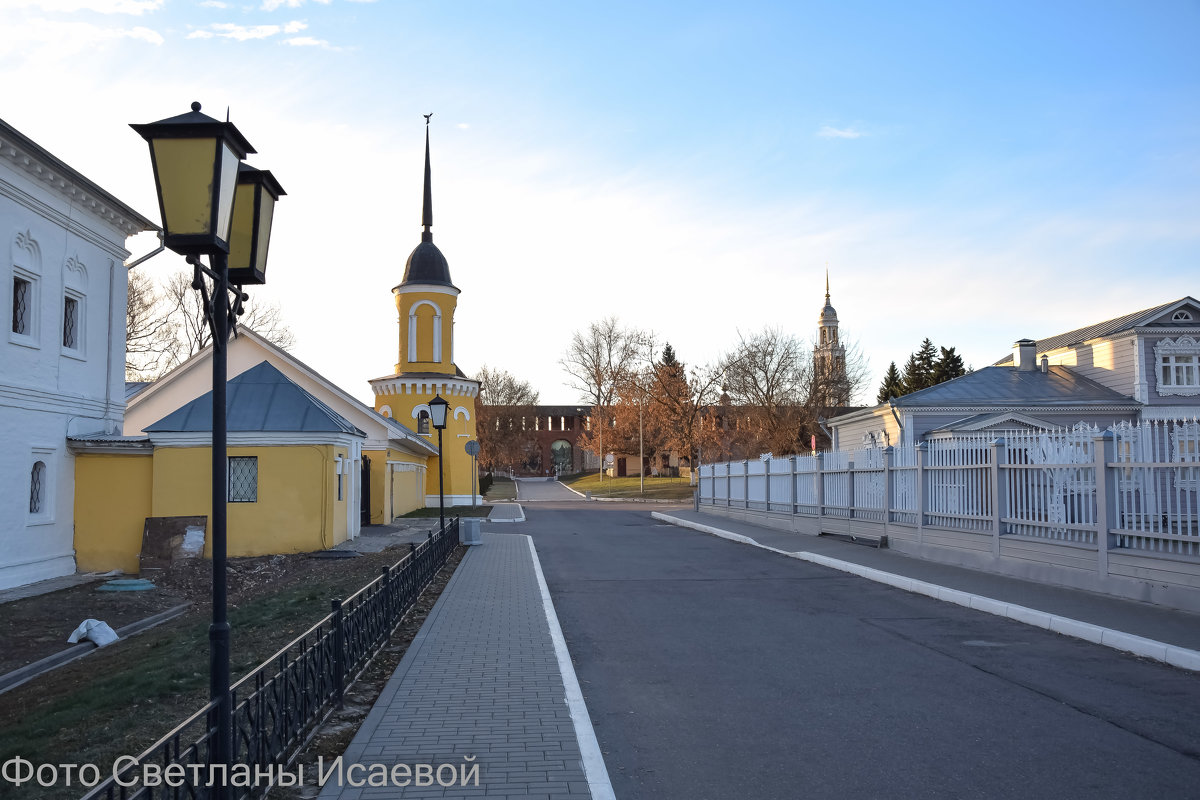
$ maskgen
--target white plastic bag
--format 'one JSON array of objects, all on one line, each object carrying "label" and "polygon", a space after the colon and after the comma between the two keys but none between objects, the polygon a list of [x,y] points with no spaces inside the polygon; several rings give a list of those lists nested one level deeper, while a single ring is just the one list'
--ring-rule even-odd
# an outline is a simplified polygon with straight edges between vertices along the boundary
[{"label": "white plastic bag", "polygon": [[92,641],[99,647],[104,647],[118,640],[117,634],[107,623],[94,619],[85,619],[70,636],[67,641],[73,644],[85,639]]}]

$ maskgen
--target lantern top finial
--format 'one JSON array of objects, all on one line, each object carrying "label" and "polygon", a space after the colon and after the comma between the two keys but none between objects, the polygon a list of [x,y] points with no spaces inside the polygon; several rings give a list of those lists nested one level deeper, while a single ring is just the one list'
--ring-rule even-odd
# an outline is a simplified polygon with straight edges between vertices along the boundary
[{"label": "lantern top finial", "polygon": [[193,101],[191,104],[191,110],[194,112],[199,112],[201,109],[201,104],[197,101]]}]

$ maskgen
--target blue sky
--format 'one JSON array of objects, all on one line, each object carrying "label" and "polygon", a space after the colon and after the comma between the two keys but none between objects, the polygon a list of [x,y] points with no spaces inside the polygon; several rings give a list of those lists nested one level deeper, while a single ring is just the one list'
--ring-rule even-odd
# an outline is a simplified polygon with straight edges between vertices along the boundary
[{"label": "blue sky", "polygon": [[[692,364],[715,360],[744,334],[772,324],[810,340],[821,303],[827,262],[842,326],[870,360],[870,398],[888,361],[902,362],[924,336],[959,349],[976,368],[1003,356],[1016,338],[1046,336],[1200,291],[1200,3],[640,3],[99,0],[5,0],[0,15],[0,79],[5,87],[0,116],[148,216],[156,208],[145,145],[125,124],[173,116],[197,99],[216,117],[225,110],[260,152],[251,163],[272,169],[289,193],[278,209],[268,286],[255,294],[282,304],[302,360],[366,400],[366,379],[392,372],[398,332],[390,293],[419,234],[422,114],[433,111],[434,233],[462,293],[456,322],[456,361],[468,374],[486,362],[533,381],[545,402],[575,402],[557,363],[572,331],[608,314],[656,332]],[[140,268],[164,275],[182,262],[162,255]]]}]

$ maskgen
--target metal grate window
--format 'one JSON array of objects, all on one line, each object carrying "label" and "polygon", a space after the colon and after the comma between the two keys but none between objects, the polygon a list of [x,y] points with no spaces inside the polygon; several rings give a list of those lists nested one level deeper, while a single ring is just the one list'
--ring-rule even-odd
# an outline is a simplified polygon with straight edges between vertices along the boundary
[{"label": "metal grate window", "polygon": [[257,457],[228,457],[228,502],[257,502],[257,480],[258,476]]},{"label": "metal grate window", "polygon": [[30,314],[31,308],[31,282],[15,276],[13,282],[13,306],[12,331],[15,333],[29,335],[31,326]]},{"label": "metal grate window", "polygon": [[63,347],[74,349],[78,349],[78,318],[79,304],[77,299],[72,297],[64,297],[64,304]]},{"label": "metal grate window", "polygon": [[429,434],[430,430],[430,414],[426,411],[423,410],[419,412],[418,421],[418,427],[417,432],[420,434]]},{"label": "metal grate window", "polygon": [[43,512],[45,503],[46,466],[44,462],[38,461],[32,466],[31,475],[29,510],[30,514],[39,514]]}]

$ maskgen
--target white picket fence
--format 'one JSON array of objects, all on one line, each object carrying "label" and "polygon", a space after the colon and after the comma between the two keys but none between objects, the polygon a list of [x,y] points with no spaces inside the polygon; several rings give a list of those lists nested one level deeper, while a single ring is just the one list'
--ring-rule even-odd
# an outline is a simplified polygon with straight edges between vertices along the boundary
[{"label": "white picket fence", "polygon": [[828,451],[812,455],[702,465],[699,471],[699,504],[875,523],[884,528],[894,525],[947,529],[1093,546],[1106,541],[1108,550],[1200,558],[1200,420],[1176,420],[1116,424],[1105,431],[1080,423],[1075,428],[1011,433],[1000,439],[984,435],[958,436],[905,447]]}]

